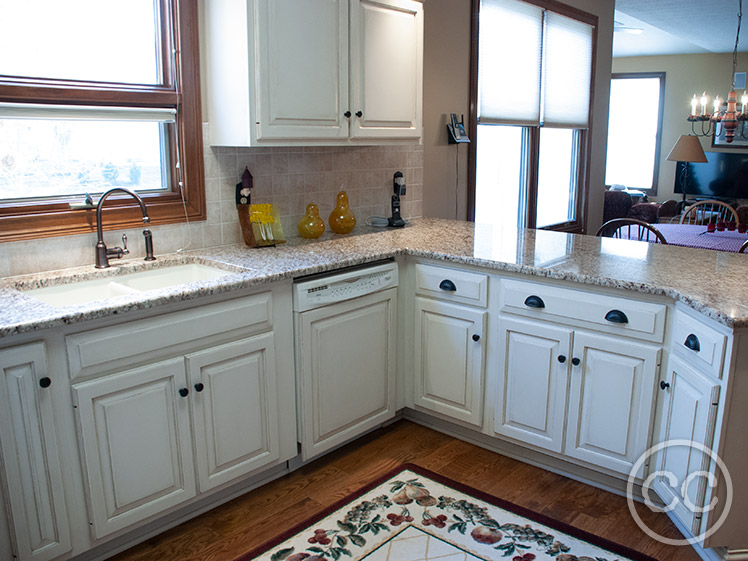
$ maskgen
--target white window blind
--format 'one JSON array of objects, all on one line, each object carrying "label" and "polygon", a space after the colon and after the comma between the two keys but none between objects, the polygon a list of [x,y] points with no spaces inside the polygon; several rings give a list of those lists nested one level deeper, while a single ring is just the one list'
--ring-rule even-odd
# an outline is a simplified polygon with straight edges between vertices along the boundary
[{"label": "white window blind", "polygon": [[54,105],[0,102],[0,119],[5,118],[31,119],[54,120],[54,119],[76,121],[95,120],[108,121],[161,122],[168,123],[175,122],[176,110],[171,108],[121,107],[97,106]]},{"label": "white window blind", "polygon": [[480,11],[479,46],[479,112],[478,119],[480,124],[507,124],[531,126],[541,125],[570,128],[586,128],[588,123],[594,26],[519,0],[482,0]]},{"label": "white window blind", "polygon": [[480,9],[479,54],[479,122],[483,124],[498,123],[503,124],[538,125],[540,118],[541,50],[543,27],[543,10],[536,6],[516,0],[483,0]]},{"label": "white window blind", "polygon": [[546,18],[543,105],[544,109],[542,119],[543,125],[568,128],[587,128],[590,100],[590,90],[592,54],[593,26],[553,12],[547,11]]}]

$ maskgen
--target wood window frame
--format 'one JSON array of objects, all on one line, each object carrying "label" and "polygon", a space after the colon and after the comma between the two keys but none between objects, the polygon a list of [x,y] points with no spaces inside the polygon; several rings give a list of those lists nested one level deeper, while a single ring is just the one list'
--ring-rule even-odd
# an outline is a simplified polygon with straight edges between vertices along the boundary
[{"label": "wood window frame", "polygon": [[[553,0],[522,0],[529,3],[578,20],[593,26],[588,128],[581,133],[580,146],[580,155],[577,172],[578,176],[578,186],[576,205],[576,219],[543,228],[568,232],[584,232],[587,224],[591,151],[590,135],[593,128],[593,111],[595,95],[595,75],[599,18],[594,15]],[[469,137],[477,140],[469,144],[468,157],[467,218],[470,222],[475,220],[476,182],[477,151],[478,73],[480,0],[471,0],[471,59],[470,64]],[[528,175],[529,177],[525,221],[528,228],[535,228],[537,209],[537,190],[540,127],[529,127],[531,131]]]},{"label": "wood window frame", "polygon": [[[0,77],[0,102],[99,106],[172,107],[178,110],[176,123],[167,124],[171,167],[171,185],[168,191],[157,193],[141,193],[153,225],[202,220],[206,219],[199,62],[198,10],[197,0],[160,0],[161,12],[167,16],[161,24],[163,84],[155,86],[101,83],[81,81],[11,77]],[[0,205],[0,241],[9,241],[71,235],[96,231],[95,209],[70,210],[69,204],[74,199],[68,195],[44,200],[6,202]],[[107,199],[103,214],[104,230],[118,229],[142,226],[142,215],[135,199],[115,194]],[[176,57],[171,57],[170,26],[173,30]],[[176,169],[176,142],[179,142],[180,170]]]}]

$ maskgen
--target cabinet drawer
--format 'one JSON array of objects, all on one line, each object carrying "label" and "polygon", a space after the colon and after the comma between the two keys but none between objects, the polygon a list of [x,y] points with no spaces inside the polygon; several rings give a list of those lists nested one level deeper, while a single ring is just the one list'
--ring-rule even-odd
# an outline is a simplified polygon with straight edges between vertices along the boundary
[{"label": "cabinet drawer", "polygon": [[726,341],[726,335],[720,333],[709,326],[677,309],[672,333],[671,348],[674,352],[682,356],[693,365],[717,377],[721,377]]},{"label": "cabinet drawer", "polygon": [[517,313],[524,316],[563,322],[583,322],[588,325],[593,324],[596,330],[616,334],[657,342],[663,342],[666,313],[666,305],[627,299],[590,292],[522,281],[502,280],[500,309],[504,312]]},{"label": "cabinet drawer", "polygon": [[66,344],[71,378],[76,379],[137,362],[153,360],[176,354],[180,345],[190,345],[186,350],[192,350],[203,338],[219,336],[240,329],[262,332],[272,328],[272,292],[265,293],[203,306],[71,335],[66,338]]},{"label": "cabinet drawer", "polygon": [[487,275],[457,269],[421,264],[416,264],[416,293],[434,296],[442,299],[485,307],[487,303],[487,291],[488,279]]}]

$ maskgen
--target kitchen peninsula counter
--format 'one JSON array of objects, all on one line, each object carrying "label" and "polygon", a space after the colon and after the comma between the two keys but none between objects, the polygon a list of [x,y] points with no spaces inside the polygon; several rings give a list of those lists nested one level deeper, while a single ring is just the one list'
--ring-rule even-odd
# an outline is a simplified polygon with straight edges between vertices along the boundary
[{"label": "kitchen peninsula counter", "polygon": [[[748,255],[531,229],[501,229],[460,221],[424,218],[413,220],[404,230],[357,228],[358,235],[328,235],[320,240],[290,239],[289,243],[273,248],[256,249],[235,245],[158,256],[155,264],[132,260],[117,263],[107,270],[95,270],[93,265],[30,275],[8,277],[0,281],[0,337],[39,330],[205,296],[365,263],[401,255],[409,255],[589,285],[670,297],[731,328],[748,327]],[[79,305],[58,308],[42,303],[18,290],[130,273],[151,268],[185,263],[201,263],[227,269],[227,276],[210,281],[195,282],[137,294],[120,296]]]}]

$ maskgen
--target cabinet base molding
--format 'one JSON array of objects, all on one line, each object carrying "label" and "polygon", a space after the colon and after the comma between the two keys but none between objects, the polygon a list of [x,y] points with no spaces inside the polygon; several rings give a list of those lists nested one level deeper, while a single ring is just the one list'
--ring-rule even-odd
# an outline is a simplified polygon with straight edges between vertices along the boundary
[{"label": "cabinet base molding", "polygon": [[141,527],[123,534],[71,558],[70,561],[103,561],[115,555],[215,508],[247,493],[289,473],[288,462],[284,462],[276,467],[267,469],[261,474],[235,484],[196,501]]}]

